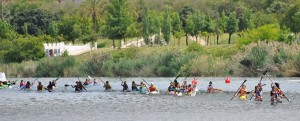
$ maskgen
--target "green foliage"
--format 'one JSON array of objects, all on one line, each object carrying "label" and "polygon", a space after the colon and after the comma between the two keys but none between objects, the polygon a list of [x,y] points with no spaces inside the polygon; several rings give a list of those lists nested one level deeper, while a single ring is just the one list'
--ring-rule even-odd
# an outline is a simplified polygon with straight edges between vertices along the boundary
[{"label": "green foliage", "polygon": [[226,32],[229,33],[228,45],[229,44],[231,43],[231,35],[238,30],[238,22],[239,22],[237,18],[236,17],[236,13],[233,12],[232,14],[231,12],[228,18],[227,24],[225,25],[227,25],[226,28]]},{"label": "green foliage", "polygon": [[74,16],[72,17],[66,16],[64,17],[63,17],[62,21],[59,25],[59,34],[65,39],[69,41],[72,41],[74,43],[76,38],[80,38],[78,37],[82,36],[82,27],[79,17]]},{"label": "green foliage", "polygon": [[[107,21],[106,19],[107,23],[108,38],[113,40],[117,39],[120,40],[125,38],[126,36],[128,27],[131,25],[132,21],[132,17],[129,11],[130,11],[129,4],[127,0],[110,0],[110,2],[107,8],[107,14],[106,12]],[[113,45],[114,47],[116,46],[114,45]]]},{"label": "green foliage", "polygon": [[300,12],[300,4],[296,4],[294,7],[290,8],[286,14],[285,15],[284,20],[283,18],[282,23],[283,25],[289,27],[292,32],[297,33],[300,31],[300,23],[298,23],[300,19],[299,10]]},{"label": "green foliage", "polygon": [[203,47],[200,45],[194,42],[190,44],[186,50],[186,52],[195,52],[200,53],[204,51]]},{"label": "green foliage", "polygon": [[4,58],[5,62],[9,63],[10,62],[17,62],[19,63],[23,61],[30,60],[38,60],[44,57],[45,55],[43,43],[37,38],[33,37],[28,37],[30,38],[20,38],[13,41],[13,46],[11,46],[8,50],[6,54],[5,52]]},{"label": "green foliage", "polygon": [[41,77],[51,77],[64,76],[68,76],[67,73],[72,73],[72,75],[76,75],[76,72],[69,72],[67,71],[74,70],[74,67],[77,63],[74,57],[55,57],[53,58],[45,58],[38,63],[36,69],[36,75],[34,76]]},{"label": "green foliage", "polygon": [[164,36],[164,38],[167,44],[169,44],[170,39],[171,35],[171,28],[172,30],[171,26],[172,28],[171,23],[171,19],[169,13],[166,11],[165,10],[164,17],[164,18],[162,26],[162,32]]},{"label": "green foliage", "polygon": [[150,18],[148,10],[148,8],[144,8],[146,9],[145,11],[145,15],[142,21],[143,25],[142,23],[143,27],[143,29],[142,33],[144,41],[146,45],[150,44],[150,39],[151,31],[150,26],[151,28]]},{"label": "green foliage", "polygon": [[0,39],[12,39],[16,37],[16,34],[13,30],[10,24],[3,20],[0,20]]},{"label": "green foliage", "polygon": [[[55,21],[59,19],[59,17],[58,16],[46,11],[38,9],[33,9],[35,10],[27,10],[17,13],[14,17],[13,15],[13,19],[11,19],[12,26],[14,26],[17,33],[18,32],[20,34],[25,34],[27,33],[31,35],[38,36],[44,34],[49,34],[48,27],[49,29],[49,24],[53,21]],[[27,26],[29,28],[24,31],[23,26]]]},{"label": "green foliage", "polygon": [[281,36],[281,33],[284,32],[280,30],[280,26],[279,25],[269,24],[271,25],[266,25],[259,27],[256,29],[251,30],[245,35],[248,35],[244,38],[239,39],[240,43],[247,44],[251,43],[253,41],[257,42],[258,41],[279,41],[279,40]]},{"label": "green foliage", "polygon": [[264,65],[268,58],[268,52],[263,48],[257,46],[252,48],[250,53],[244,57],[244,58],[240,63],[248,67],[255,68],[253,69],[258,69],[263,67],[266,65]]}]

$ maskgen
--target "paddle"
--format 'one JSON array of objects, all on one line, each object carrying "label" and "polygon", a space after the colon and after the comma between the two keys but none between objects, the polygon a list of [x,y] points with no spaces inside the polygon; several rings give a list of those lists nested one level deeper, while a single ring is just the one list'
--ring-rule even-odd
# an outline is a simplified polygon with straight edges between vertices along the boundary
[{"label": "paddle", "polygon": [[244,80],[244,81],[240,86],[234,95],[231,99],[232,100],[238,92],[242,86],[247,80]]},{"label": "paddle", "polygon": [[[39,79],[39,77],[35,79],[31,84],[34,84],[35,81]],[[19,91],[23,90],[26,86],[26,85],[22,87]]]},{"label": "paddle", "polygon": [[[282,94],[287,101],[290,102],[290,101],[285,95],[282,90],[281,92]],[[272,79],[268,76],[269,79],[272,83],[273,85],[273,83]],[[279,88],[276,84],[274,85],[278,88]]]},{"label": "paddle", "polygon": [[[82,85],[83,89],[87,92],[86,88]],[[80,77],[77,77],[79,81],[80,82],[81,82],[79,78]]]}]

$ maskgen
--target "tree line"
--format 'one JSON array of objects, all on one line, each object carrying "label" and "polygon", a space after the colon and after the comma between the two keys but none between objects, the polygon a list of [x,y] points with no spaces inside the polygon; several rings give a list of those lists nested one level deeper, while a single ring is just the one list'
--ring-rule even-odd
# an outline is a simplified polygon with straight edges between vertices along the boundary
[{"label": "tree line", "polygon": [[[30,55],[30,48],[40,48],[44,42],[73,42],[80,41],[84,43],[90,42],[94,43],[100,38],[107,38],[113,41],[113,47],[116,48],[115,41],[125,41],[129,38],[142,37],[146,45],[155,44],[159,44],[163,41],[168,45],[172,38],[176,41],[183,37],[186,37],[186,45],[189,46],[189,36],[195,36],[197,41],[201,38],[206,38],[206,45],[212,36],[216,37],[216,43],[219,44],[220,35],[228,34],[228,44],[232,43],[232,35],[237,34],[240,38],[241,43],[243,43],[260,40],[267,41],[273,40],[278,41],[289,42],[295,40],[300,29],[300,3],[295,0],[222,0],[218,1],[204,0],[153,0],[149,1],[145,0],[84,0],[79,3],[67,2],[52,0],[33,1],[21,0],[11,3],[11,18],[8,20],[0,20],[0,38],[1,42],[0,55],[4,58],[3,62],[21,62],[25,60],[37,60],[43,57],[41,53],[38,57]],[[28,46],[18,45],[22,42],[27,43]],[[42,49],[36,49],[37,52],[42,53]],[[21,52],[27,50],[22,53],[13,53],[12,51]],[[294,33],[294,38],[290,33]],[[273,35],[267,32],[273,32]]]}]

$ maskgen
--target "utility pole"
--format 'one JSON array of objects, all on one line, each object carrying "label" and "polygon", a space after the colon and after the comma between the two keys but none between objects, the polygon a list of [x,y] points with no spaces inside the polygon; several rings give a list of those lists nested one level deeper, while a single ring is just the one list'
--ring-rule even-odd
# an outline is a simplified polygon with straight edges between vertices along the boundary
[{"label": "utility pole", "polygon": [[9,20],[10,18],[10,3],[9,5],[10,0],[1,0],[1,19],[4,20]]}]

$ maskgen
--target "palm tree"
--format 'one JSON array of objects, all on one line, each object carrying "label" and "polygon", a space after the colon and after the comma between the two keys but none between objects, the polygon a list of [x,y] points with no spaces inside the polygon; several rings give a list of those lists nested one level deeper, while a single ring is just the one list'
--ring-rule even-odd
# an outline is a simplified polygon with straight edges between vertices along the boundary
[{"label": "palm tree", "polygon": [[79,12],[85,16],[90,16],[92,17],[93,27],[94,33],[98,32],[97,31],[97,17],[101,15],[101,13],[102,15],[105,8],[105,6],[106,0],[88,0],[84,1],[81,7],[82,7],[82,11]]}]

